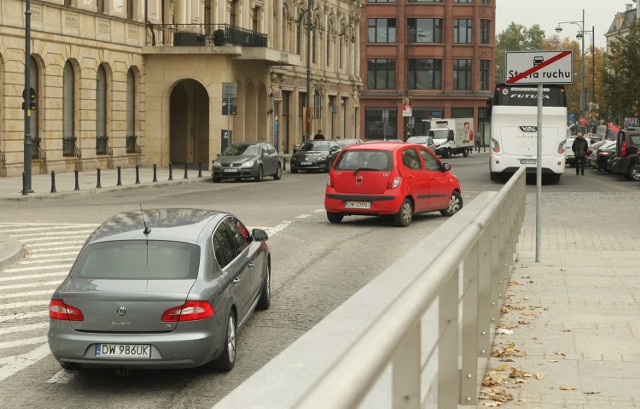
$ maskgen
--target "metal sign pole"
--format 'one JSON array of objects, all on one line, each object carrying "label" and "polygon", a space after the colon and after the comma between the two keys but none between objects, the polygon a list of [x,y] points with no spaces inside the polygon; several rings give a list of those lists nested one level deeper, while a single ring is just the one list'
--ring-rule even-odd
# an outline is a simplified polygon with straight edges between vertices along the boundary
[{"label": "metal sign pole", "polygon": [[541,201],[542,157],[542,123],[543,101],[543,84],[538,84],[538,95],[537,106],[538,110],[537,115],[537,158],[536,181],[537,188],[536,195],[536,252],[535,261],[540,262],[541,230]]}]

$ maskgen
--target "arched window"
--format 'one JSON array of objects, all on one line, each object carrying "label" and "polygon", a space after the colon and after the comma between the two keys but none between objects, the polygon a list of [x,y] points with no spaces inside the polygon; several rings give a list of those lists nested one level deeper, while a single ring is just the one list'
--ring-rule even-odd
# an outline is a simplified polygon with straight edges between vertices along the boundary
[{"label": "arched window", "polygon": [[63,156],[74,156],[75,148],[74,122],[75,102],[75,84],[74,71],[71,63],[67,60],[63,72]]},{"label": "arched window", "polygon": [[107,136],[107,79],[106,72],[103,66],[101,65],[97,69],[96,90],[96,135],[98,138]]},{"label": "arched window", "polygon": [[35,60],[31,55],[30,60],[30,65],[29,69],[30,73],[29,78],[31,88],[36,91],[37,98],[36,99],[36,108],[30,112],[30,133],[33,145],[33,157],[37,157],[37,154],[40,147],[41,140],[39,135],[38,120],[38,113],[40,109],[40,105],[43,100],[40,94],[39,73],[39,68]]},{"label": "arched window", "polygon": [[136,86],[135,81],[135,76],[132,68],[130,68],[127,74],[126,93],[126,149],[127,153],[135,153],[137,144],[136,128],[135,124],[136,120],[136,95],[135,90]]}]

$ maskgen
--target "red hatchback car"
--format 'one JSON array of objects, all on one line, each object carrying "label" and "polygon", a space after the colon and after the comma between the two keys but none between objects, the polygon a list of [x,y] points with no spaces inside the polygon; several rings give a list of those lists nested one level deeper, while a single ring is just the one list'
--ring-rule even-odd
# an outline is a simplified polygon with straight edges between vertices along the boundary
[{"label": "red hatchback car", "polygon": [[422,213],[438,211],[445,216],[451,216],[459,211],[463,205],[459,180],[450,172],[451,166],[447,163],[442,163],[432,151],[422,145],[399,142],[374,142],[355,145],[344,148],[334,162],[331,170],[325,192],[325,206],[328,220],[332,223],[340,223],[345,215],[393,215],[397,226],[405,227],[411,223],[414,213]]}]

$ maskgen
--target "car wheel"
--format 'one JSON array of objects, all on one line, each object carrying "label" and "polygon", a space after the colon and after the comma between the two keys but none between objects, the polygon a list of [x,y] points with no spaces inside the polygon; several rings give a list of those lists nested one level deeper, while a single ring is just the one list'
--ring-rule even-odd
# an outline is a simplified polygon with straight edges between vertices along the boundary
[{"label": "car wheel", "polygon": [[626,176],[628,180],[636,181],[640,180],[640,173],[638,169],[635,165],[631,165],[628,169]]},{"label": "car wheel", "polygon": [[298,169],[293,167],[290,167],[290,169],[291,173],[295,173],[294,174],[298,173]]},{"label": "car wheel", "polygon": [[413,214],[413,206],[411,201],[409,198],[405,198],[401,205],[399,210],[397,214],[395,215],[394,220],[396,226],[401,227],[406,227],[411,223]]},{"label": "car wheel", "polygon": [[448,217],[452,216],[460,210],[463,206],[463,202],[462,197],[458,191],[454,191],[450,198],[449,204],[447,209],[441,210],[441,214]]},{"label": "car wheel", "polygon": [[263,167],[261,166],[259,166],[257,172],[256,177],[255,175],[255,180],[256,182],[260,182],[263,180],[264,174]]},{"label": "car wheel", "polygon": [[331,224],[337,224],[341,222],[344,216],[343,214],[332,212],[327,212],[327,218]]},{"label": "car wheel", "polygon": [[470,152],[469,150],[465,149],[463,152],[463,157],[468,157]]},{"label": "car wheel", "polygon": [[213,177],[213,183],[218,183],[222,180],[221,179],[220,177]]},{"label": "car wheel", "polygon": [[256,304],[256,309],[261,310],[265,310],[269,309],[270,305],[270,282],[271,276],[269,263],[267,261],[266,272],[263,282],[260,296],[257,306]]},{"label": "car wheel", "polygon": [[497,174],[494,172],[490,172],[490,180],[492,181],[496,181],[497,179]]},{"label": "car wheel", "polygon": [[280,180],[282,177],[282,167],[278,162],[277,169],[277,170],[273,177],[275,181],[276,180]]},{"label": "car wheel", "polygon": [[237,342],[236,344],[236,326],[235,317],[233,311],[230,311],[227,326],[225,340],[222,354],[213,363],[214,368],[220,371],[229,372],[235,365]]}]

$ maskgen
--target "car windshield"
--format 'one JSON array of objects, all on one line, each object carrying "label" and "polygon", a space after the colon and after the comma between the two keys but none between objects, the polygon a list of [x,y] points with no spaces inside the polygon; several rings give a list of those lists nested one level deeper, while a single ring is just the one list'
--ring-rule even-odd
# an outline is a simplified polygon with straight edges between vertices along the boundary
[{"label": "car windshield", "polygon": [[446,129],[433,129],[429,131],[435,139],[447,139],[448,135],[448,130]]},{"label": "car windshield", "polygon": [[631,143],[635,146],[636,146],[640,145],[640,134],[635,134],[637,135],[631,135],[630,138]]},{"label": "car windshield", "polygon": [[354,144],[358,143],[359,140],[357,139],[339,139],[335,141],[337,142],[336,143],[342,147],[345,147]]},{"label": "car windshield", "polygon": [[393,165],[392,156],[390,151],[369,150],[345,150],[338,158],[334,168],[336,170],[350,170],[355,171],[359,170],[380,171],[390,171]]},{"label": "car windshield", "polygon": [[306,142],[301,146],[299,150],[302,151],[324,151],[329,152],[331,144],[327,141],[309,141],[307,142]]},{"label": "car windshield", "polygon": [[90,244],[82,253],[72,272],[73,278],[94,279],[170,280],[183,279],[195,279],[198,271],[200,255],[199,246],[188,243],[168,241],[128,240]]},{"label": "car windshield", "polygon": [[260,153],[260,144],[234,144],[229,146],[224,150],[223,155],[226,156],[254,156]]}]

